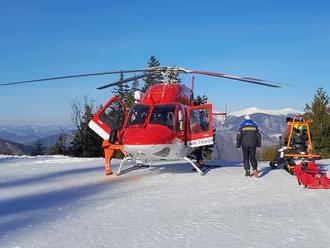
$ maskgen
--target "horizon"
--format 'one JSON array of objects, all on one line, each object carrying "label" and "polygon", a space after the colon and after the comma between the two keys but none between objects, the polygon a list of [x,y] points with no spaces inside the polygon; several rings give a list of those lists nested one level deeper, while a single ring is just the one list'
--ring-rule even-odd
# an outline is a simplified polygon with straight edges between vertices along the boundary
[{"label": "horizon", "polygon": [[[229,117],[230,116],[241,117],[247,114],[251,115],[255,114],[259,114],[278,115],[285,115],[285,116],[289,115],[293,113],[302,113],[301,111],[290,108],[276,109],[264,109],[253,106],[254,107],[249,107],[239,110],[231,112],[227,112]],[[72,128],[76,128],[73,123],[69,124],[6,124],[1,124],[0,122],[0,128],[5,128],[9,127],[9,126],[14,128],[25,127],[57,127],[62,128],[64,127],[68,129]],[[276,112],[280,112],[283,111],[281,112],[289,111],[291,112],[287,114],[283,113],[278,113],[276,114]],[[213,110],[213,113],[220,112],[222,112],[217,110]],[[252,113],[249,111],[261,111],[259,112],[252,112]],[[236,114],[241,112],[242,114],[238,116],[239,115]]]},{"label": "horizon", "polygon": [[[159,2],[148,1],[143,4],[133,1],[101,1],[94,3],[83,1],[77,4],[60,0],[55,2],[46,2],[32,1],[19,3],[7,1],[2,4],[2,15],[0,15],[0,29],[4,35],[0,42],[2,53],[0,57],[0,83],[48,77],[83,73],[145,68],[149,57],[154,54],[162,65],[176,65],[181,67],[225,73],[241,76],[254,77],[294,85],[276,89],[248,84],[226,79],[213,78],[199,75],[195,76],[195,94],[201,95],[205,94],[215,110],[232,112],[253,106],[263,109],[276,109],[291,108],[302,112],[306,104],[311,102],[317,89],[322,86],[329,94],[330,78],[327,66],[330,62],[330,34],[328,30],[330,23],[330,2],[321,2],[313,3],[306,0],[300,1],[298,6],[295,2],[278,1],[266,2],[255,0],[230,3],[223,1],[210,1],[206,4],[195,1],[177,1],[169,0],[166,5]],[[13,124],[71,125],[71,113],[70,102],[76,99],[82,100],[85,95],[94,101],[96,105],[104,104],[112,95],[111,90],[96,91],[97,87],[118,79],[119,75],[63,80],[5,87],[0,87],[0,105],[5,107],[0,108],[0,124]],[[191,76],[183,75],[182,78],[186,85],[191,85]]]}]

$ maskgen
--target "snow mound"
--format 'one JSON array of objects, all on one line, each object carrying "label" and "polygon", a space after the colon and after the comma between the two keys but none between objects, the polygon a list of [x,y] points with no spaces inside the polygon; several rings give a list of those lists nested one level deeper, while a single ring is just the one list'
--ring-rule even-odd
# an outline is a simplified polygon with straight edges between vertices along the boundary
[{"label": "snow mound", "polygon": [[248,114],[249,115],[257,113],[262,113],[272,115],[285,115],[285,116],[289,114],[301,114],[302,112],[290,108],[286,108],[278,110],[272,110],[262,109],[254,107],[250,107],[239,111],[233,112],[228,115],[233,116],[234,116],[238,117],[243,116]]}]

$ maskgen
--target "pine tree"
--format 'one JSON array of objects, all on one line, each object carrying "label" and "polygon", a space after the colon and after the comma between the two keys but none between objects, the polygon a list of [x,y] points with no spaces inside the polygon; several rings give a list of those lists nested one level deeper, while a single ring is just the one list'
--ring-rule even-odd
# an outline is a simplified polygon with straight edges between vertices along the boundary
[{"label": "pine tree", "polygon": [[33,156],[44,155],[46,154],[46,151],[42,143],[38,140],[32,152],[32,154]]},{"label": "pine tree", "polygon": [[[125,100],[126,99],[129,94],[130,96],[130,91],[129,87],[127,83],[123,83],[118,85],[112,90],[112,93],[120,98]],[[124,75],[121,71],[120,75],[119,80],[120,81],[124,80]]]},{"label": "pine tree", "polygon": [[102,140],[95,132],[88,127],[88,124],[92,118],[94,113],[94,106],[92,102],[88,102],[87,96],[85,100],[83,107],[78,101],[74,101],[71,106],[73,111],[73,122],[77,129],[77,131],[71,142],[70,154],[74,156],[85,157],[97,157],[102,156],[103,152],[102,147],[101,149]]},{"label": "pine tree", "polygon": [[56,142],[52,148],[51,147],[50,154],[55,155],[60,155],[58,154],[65,155],[67,153],[66,142],[65,136],[63,135],[59,135],[59,136]]},{"label": "pine tree", "polygon": [[[128,84],[129,83],[123,83],[118,85],[112,90],[112,93],[117,96],[121,99],[122,99],[126,106],[128,107],[134,102],[133,97],[131,93],[131,90]],[[120,81],[124,80],[124,75],[121,71],[120,75],[119,80]]]},{"label": "pine tree", "polygon": [[135,101],[134,97],[134,93],[139,90],[139,83],[138,79],[135,79],[132,83],[132,85],[130,91],[130,95],[129,93],[128,98],[126,102],[126,106],[127,108],[131,108]]},{"label": "pine tree", "polygon": [[[147,73],[147,76],[145,80],[144,80],[145,82],[142,91],[144,92],[152,85],[156,83],[158,83],[162,81],[163,77],[161,73]],[[148,62],[148,67],[159,67],[160,65],[160,63],[156,57],[152,55],[149,59]]]},{"label": "pine tree", "polygon": [[203,96],[197,95],[197,96],[194,100],[194,104],[197,105],[207,104],[208,99],[205,94]]},{"label": "pine tree", "polygon": [[311,105],[306,104],[305,109],[305,116],[312,120],[311,129],[313,142],[314,144],[314,148],[316,152],[321,154],[324,158],[330,156],[330,116],[329,97],[326,92],[323,88],[319,88],[316,93],[312,102]]}]

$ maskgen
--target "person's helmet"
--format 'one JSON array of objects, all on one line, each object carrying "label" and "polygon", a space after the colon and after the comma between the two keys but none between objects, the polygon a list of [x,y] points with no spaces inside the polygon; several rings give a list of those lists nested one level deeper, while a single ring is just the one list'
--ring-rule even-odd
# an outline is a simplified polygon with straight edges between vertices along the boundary
[{"label": "person's helmet", "polygon": [[247,120],[251,120],[250,116],[249,115],[245,115],[244,119]]},{"label": "person's helmet", "polygon": [[304,133],[302,132],[306,131],[306,127],[305,127],[302,125],[298,126],[297,130],[298,129],[300,133]]}]

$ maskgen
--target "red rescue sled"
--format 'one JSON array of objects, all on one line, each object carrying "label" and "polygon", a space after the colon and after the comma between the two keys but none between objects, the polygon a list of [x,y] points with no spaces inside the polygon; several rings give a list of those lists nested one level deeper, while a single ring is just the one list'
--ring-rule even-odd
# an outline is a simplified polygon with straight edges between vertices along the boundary
[{"label": "red rescue sled", "polygon": [[325,172],[321,171],[320,167],[313,161],[308,161],[310,162],[303,162],[299,164],[297,164],[294,168],[294,175],[297,177],[299,185],[302,185],[307,188],[312,189],[330,189],[330,180]]}]

